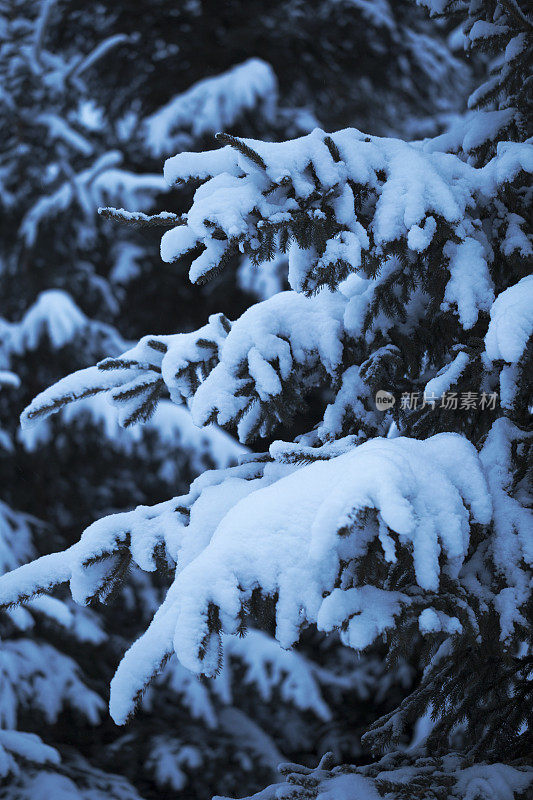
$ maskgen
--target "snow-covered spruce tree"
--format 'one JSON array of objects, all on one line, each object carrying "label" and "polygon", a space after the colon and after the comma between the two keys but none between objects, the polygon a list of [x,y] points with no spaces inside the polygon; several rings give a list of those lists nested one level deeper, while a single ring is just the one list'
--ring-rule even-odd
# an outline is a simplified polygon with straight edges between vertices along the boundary
[{"label": "snow-covered spruce tree", "polygon": [[[0,62],[6,92],[0,120],[8,146],[1,158],[4,183],[1,259],[3,286],[0,326],[0,366],[9,385],[0,395],[0,418],[5,427],[0,463],[3,505],[0,522],[6,571],[48,550],[69,547],[80,528],[95,518],[139,503],[151,503],[180,489],[207,466],[225,466],[240,451],[221,433],[193,428],[184,409],[163,401],[145,427],[127,431],[118,427],[112,407],[101,396],[87,399],[27,432],[16,430],[16,417],[31,397],[61,375],[128,346],[109,322],[125,308],[136,309],[135,325],[153,325],[166,318],[160,303],[132,293],[129,278],[146,263],[147,227],[134,239],[131,226],[117,232],[116,224],[97,219],[95,209],[110,202],[146,209],[165,181],[146,172],[141,148],[157,152],[151,135],[171,148],[195,143],[253,111],[257,131],[290,122],[291,115],[276,108],[276,82],[269,66],[254,60],[193,87],[146,120],[105,118],[101,98],[89,76],[100,73],[127,43],[116,35],[86,59],[86,41],[68,35],[63,51],[50,48],[58,26],[74,34],[70,8],[61,2],[37,4],[18,2],[2,7],[3,39]],[[1,725],[7,741],[20,742],[21,769],[6,755],[2,789],[32,800],[39,785],[47,792],[104,792],[104,796],[149,797],[164,787],[194,791],[196,797],[210,797],[217,788],[229,793],[251,790],[271,779],[277,761],[314,754],[319,741],[344,757],[355,758],[360,745],[350,720],[335,707],[358,708],[358,733],[362,727],[369,696],[384,711],[412,678],[408,667],[388,676],[376,655],[358,664],[341,645],[316,643],[297,653],[287,653],[257,630],[243,642],[228,642],[225,672],[205,687],[179,665],[170,665],[127,733],[120,737],[101,717],[106,687],[121,652],[147,626],[161,599],[166,578],[134,571],[117,599],[88,617],[63,596],[54,603],[38,602],[0,619],[5,674]],[[130,158],[128,138],[137,123],[140,133],[135,159]],[[158,298],[166,293],[169,311],[176,308],[176,297],[163,286]],[[32,747],[26,731],[40,735],[46,745]],[[189,302],[189,319],[197,325],[198,303]],[[239,773],[227,774],[228,759],[239,763]],[[121,157],[124,148],[128,170],[115,167]],[[139,282],[146,296],[146,274]],[[172,214],[155,221],[168,224]],[[27,515],[38,513],[45,524]]]},{"label": "snow-covered spruce tree", "polygon": [[[217,152],[178,155],[166,163],[168,180],[200,182],[186,219],[163,237],[162,256],[170,261],[192,252],[191,279],[204,280],[240,251],[259,262],[288,247],[290,289],[250,308],[233,324],[220,314],[195,333],[147,337],[124,354],[64,379],[35,399],[23,416],[28,424],[89,393],[108,393],[124,422],[147,418],[166,389],[177,404],[186,399],[198,424],[216,420],[246,440],[290,425],[313,390],[326,387],[332,396],[308,432],[292,442],[273,441],[265,455],[251,457],[234,469],[204,473],[181,498],[98,521],[68,550],[23,566],[0,581],[1,600],[8,605],[67,581],[78,602],[107,594],[131,560],[150,573],[163,559],[174,573],[172,586],[144,636],[128,651],[112,683],[111,712],[119,723],[127,718],[151,677],[175,649],[183,667],[211,676],[220,668],[221,642],[245,631],[250,619],[274,610],[276,636],[285,647],[295,643],[309,624],[340,635],[356,651],[384,638],[391,662],[407,651],[417,651],[425,666],[419,685],[393,712],[376,721],[365,738],[371,747],[388,755],[367,767],[332,767],[326,759],[315,771],[287,766],[288,783],[272,788],[271,797],[355,796],[469,797],[497,792],[525,797],[533,777],[528,766],[531,652],[530,604],[531,518],[526,510],[528,361],[531,357],[531,278],[528,274],[527,175],[533,169],[531,144],[523,140],[525,56],[531,26],[520,4],[470,4],[466,30],[472,44],[496,30],[495,103],[437,139],[413,143],[368,136],[352,128],[329,135],[319,130],[295,141],[276,144],[233,138]],[[412,726],[426,716],[426,736],[408,751],[404,746]],[[388,413],[377,410],[372,400],[381,388],[398,397]]]}]

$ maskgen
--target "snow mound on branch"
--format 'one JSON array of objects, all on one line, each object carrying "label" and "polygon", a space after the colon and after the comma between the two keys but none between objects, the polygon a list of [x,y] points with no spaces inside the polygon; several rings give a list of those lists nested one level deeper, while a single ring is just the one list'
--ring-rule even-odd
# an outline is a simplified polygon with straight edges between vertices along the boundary
[{"label": "snow mound on branch", "polygon": [[32,762],[36,764],[60,764],[60,756],[57,750],[43,743],[37,735],[13,730],[0,730],[0,778],[4,778],[9,775],[18,775],[21,770],[16,760],[20,759],[24,762]]},{"label": "snow mound on branch", "polygon": [[500,400],[503,408],[511,409],[513,405],[519,373],[519,362],[533,333],[533,275],[529,275],[507,289],[498,296],[491,309],[489,326],[485,339],[486,356],[492,361],[502,360],[507,363],[501,368],[499,379],[500,383]]},{"label": "snow mound on branch", "polygon": [[59,348],[72,341],[77,334],[89,324],[89,320],[81,311],[66,292],[59,290],[48,290],[40,294],[36,301],[25,314],[23,319],[17,327],[17,334],[16,348],[18,352],[35,349],[42,338],[44,332],[47,333],[53,346]]},{"label": "snow mound on branch", "polygon": [[[327,291],[314,298],[307,298],[294,292],[284,292],[250,308],[233,325],[221,348],[219,362],[198,389],[191,403],[193,418],[197,424],[203,425],[215,410],[220,425],[228,424],[239,412],[250,405],[250,398],[242,395],[242,388],[252,385],[254,399],[265,402],[281,394],[283,385],[299,365],[308,367],[318,361],[330,375],[334,374],[342,355],[341,322],[344,305],[343,299]],[[246,441],[246,417],[239,425],[241,440]]]},{"label": "snow mound on branch", "polygon": [[388,629],[394,627],[394,621],[401,611],[402,603],[409,604],[408,597],[399,592],[387,591],[369,585],[343,590],[337,588],[324,599],[318,613],[317,622],[318,629],[328,632],[339,629],[349,620],[346,629],[341,630],[341,641],[357,650],[363,650]]},{"label": "snow mound on branch", "polygon": [[58,349],[74,342],[78,336],[89,331],[103,340],[103,345],[113,352],[119,352],[124,346],[125,342],[112,327],[104,323],[91,320],[82,312],[67,292],[57,289],[51,289],[40,293],[35,301],[25,313],[19,322],[10,323],[2,320],[3,346],[3,356],[8,358],[12,353],[21,354],[36,349],[47,335],[53,347]]},{"label": "snow mound on branch", "polygon": [[[266,595],[277,596],[276,637],[285,648],[297,641],[301,627],[318,621],[328,630],[348,624],[344,641],[358,650],[370,644],[394,622],[394,616],[410,601],[407,596],[367,585],[350,587],[353,575],[348,565],[358,563],[373,540],[380,543],[385,561],[394,564],[399,545],[411,553],[415,581],[422,589],[437,591],[441,572],[456,579],[468,551],[470,515],[478,523],[488,524],[492,513],[491,501],[476,451],[467,440],[456,434],[440,434],[424,441],[404,439],[375,439],[334,458],[298,468],[290,464],[251,460],[233,469],[205,473],[192,484],[189,496],[99,520],[87,529],[79,542],[63,553],[46,556],[0,579],[0,603],[7,604],[69,580],[74,598],[82,604],[99,593],[128,550],[140,568],[151,571],[156,567],[154,554],[163,549],[177,566],[176,578],[147,631],[126,654],[112,683],[111,713],[118,722],[125,722],[135,703],[135,698],[174,649],[183,665],[193,671],[214,674],[219,666],[219,630],[230,635],[238,632],[243,607],[257,586]],[[348,585],[343,584],[341,564],[346,565]]]},{"label": "snow mound on branch", "polygon": [[468,330],[473,327],[477,320],[479,311],[489,311],[494,299],[494,287],[487,266],[489,255],[482,243],[472,236],[468,236],[458,244],[449,241],[444,248],[444,253],[449,259],[449,265],[450,279],[447,284],[442,308],[457,307],[460,321],[464,329]]},{"label": "snow mound on branch", "polygon": [[450,387],[454,385],[468,365],[470,360],[467,353],[461,351],[455,357],[451,363],[447,365],[432,379],[426,385],[424,391],[425,398],[440,397],[450,390]]},{"label": "snow mound on branch", "polygon": [[[317,621],[330,631],[354,615],[344,641],[354,647],[365,648],[390,625],[407,597],[370,587],[360,587],[356,605],[348,592],[343,608],[337,603],[345,594],[339,590],[331,598],[341,560],[360,558],[371,540],[379,537],[388,560],[395,560],[395,542],[412,546],[416,578],[422,588],[437,589],[439,574],[439,556],[445,555],[445,572],[456,576],[468,547],[469,510],[479,522],[489,522],[491,503],[474,449],[458,435],[442,434],[424,442],[404,440],[373,440],[342,456],[295,470],[285,465],[284,477],[279,465],[267,465],[261,481],[249,481],[243,498],[240,487],[230,500],[231,488],[227,481],[219,486],[227,503],[210,522],[211,538],[202,523],[204,543],[195,542],[196,556],[177,560],[184,565],[149,628],[124,658],[112,683],[111,713],[119,723],[127,717],[137,687],[144,684],[162,658],[174,648],[182,663],[191,670],[212,674],[218,667],[218,648],[208,624],[209,608],[217,607],[222,630],[234,634],[239,624],[241,605],[259,585],[265,594],[278,594],[276,635],[282,646],[288,647],[298,639],[300,626]],[[348,536],[339,535],[358,510],[375,509],[379,521],[360,525]],[[212,516],[213,498],[205,496],[204,513]],[[191,515],[191,525],[198,525]]]},{"label": "snow mound on branch", "polygon": [[525,791],[533,781],[533,772],[529,770],[521,772],[508,764],[495,764],[475,765],[458,772],[455,790],[461,798],[469,799],[478,796],[492,798],[496,800],[513,800],[515,793]]},{"label": "snow mound on branch", "polygon": [[277,102],[277,83],[275,75],[269,64],[258,58],[252,58],[219,75],[199,81],[185,92],[174,97],[167,104],[145,120],[144,125],[145,138],[149,151],[155,156],[165,155],[177,150],[202,136],[231,128],[245,112],[260,108],[260,112],[267,120],[272,118]]},{"label": "snow mound on branch", "polygon": [[501,138],[504,129],[510,126],[516,117],[516,110],[511,108],[499,110],[470,112],[453,121],[448,130],[437,136],[424,142],[424,146],[427,151],[456,152],[461,151],[466,154],[476,150],[486,143],[496,141]]}]

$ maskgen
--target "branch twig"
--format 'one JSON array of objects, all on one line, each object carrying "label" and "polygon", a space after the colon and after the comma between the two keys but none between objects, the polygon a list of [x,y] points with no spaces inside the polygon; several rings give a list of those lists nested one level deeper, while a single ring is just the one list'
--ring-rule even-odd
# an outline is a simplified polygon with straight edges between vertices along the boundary
[{"label": "branch twig", "polygon": [[98,214],[105,219],[108,219],[131,225],[142,227],[165,227],[169,228],[187,223],[184,215],[180,215],[169,212],[163,212],[153,215],[148,215],[142,212],[130,212],[123,209],[119,209],[111,207],[98,208]]}]

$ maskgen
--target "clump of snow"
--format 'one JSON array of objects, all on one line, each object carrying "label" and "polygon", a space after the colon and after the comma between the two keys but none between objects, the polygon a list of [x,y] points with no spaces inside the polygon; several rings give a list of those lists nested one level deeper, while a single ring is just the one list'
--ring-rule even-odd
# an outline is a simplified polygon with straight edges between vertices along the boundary
[{"label": "clump of snow", "polygon": [[[63,379],[37,396],[22,414],[22,425],[27,427],[68,403],[105,391],[118,410],[121,422],[128,424],[131,414],[163,381],[176,404],[189,399],[193,421],[203,426],[215,416],[220,425],[228,425],[241,415],[238,431],[242,441],[246,441],[249,423],[253,416],[255,399],[267,402],[281,395],[283,384],[296,369],[322,369],[334,375],[342,357],[341,323],[345,302],[343,296],[325,291],[315,297],[307,298],[294,292],[284,292],[252,307],[233,325],[219,315],[213,315],[206,326],[197,332],[145,338],[119,357],[116,368],[108,368],[106,362],[80,371]],[[250,388],[246,396],[240,391],[244,387]]]},{"label": "clump of snow", "polygon": [[468,154],[481,147],[488,142],[494,142],[501,138],[504,129],[510,126],[516,117],[516,110],[512,108],[489,111],[471,111],[454,120],[444,133],[424,142],[425,149],[429,151],[461,152]]},{"label": "clump of snow", "polygon": [[66,344],[71,342],[80,331],[87,327],[88,319],[80,310],[66,292],[59,290],[49,290],[40,294],[36,301],[25,314],[17,330],[16,350],[20,352],[37,348],[45,330],[48,335],[54,348],[59,348]]},{"label": "clump of snow", "polygon": [[[330,374],[334,373],[342,354],[340,316],[344,304],[326,291],[311,299],[293,292],[284,292],[252,307],[234,324],[220,350],[219,362],[195,393],[191,406],[193,418],[197,424],[204,424],[215,410],[219,424],[228,424],[240,412],[250,406],[250,396],[243,396],[239,390],[249,384],[252,398],[266,402],[281,394],[283,384],[298,367],[310,367],[318,362]],[[246,426],[241,422],[240,432],[242,439],[246,439]]]},{"label": "clump of snow", "polygon": [[277,101],[277,81],[271,66],[259,58],[252,58],[220,75],[201,80],[185,92],[176,96],[144,121],[144,137],[149,150],[155,156],[167,155],[191,144],[193,140],[205,135],[231,129],[244,113],[255,110],[268,120],[273,117]]},{"label": "clump of snow", "polygon": [[410,229],[407,238],[409,248],[418,252],[423,252],[429,245],[436,230],[437,225],[434,217],[428,216],[423,225],[413,225]]},{"label": "clump of snow", "polygon": [[512,409],[516,391],[516,383],[519,376],[517,365],[533,332],[533,276],[529,275],[507,289],[498,296],[492,306],[490,313],[490,323],[485,339],[485,351],[488,362],[501,360],[507,363],[500,369],[499,377],[500,385],[500,401],[503,408]]},{"label": "clump of snow", "polygon": [[458,244],[449,241],[445,246],[444,251],[449,260],[450,279],[447,284],[444,298],[443,309],[453,305],[457,307],[460,321],[465,329],[471,329],[476,322],[480,310],[489,311],[494,299],[494,290],[487,263],[486,247],[476,238],[468,236]]},{"label": "clump of snow", "polygon": [[[470,767],[455,753],[438,758],[424,757],[414,758],[412,763],[395,764],[390,755],[386,756],[379,762],[367,766],[357,767],[346,765],[330,768],[334,759],[332,753],[326,753],[315,769],[296,764],[280,764],[279,769],[284,778],[283,782],[274,784],[244,800],[284,800],[290,798],[301,800],[309,795],[310,788],[317,800],[380,800],[383,796],[383,787],[387,786],[387,796],[405,795],[409,788],[426,782],[429,775],[438,792],[443,788],[443,796],[459,800],[510,800],[524,796],[533,782],[533,769],[528,766],[480,763]],[[229,800],[229,798],[216,797],[212,800]]]},{"label": "clump of snow", "polygon": [[456,383],[470,361],[469,355],[465,352],[461,351],[455,357],[451,363],[441,369],[437,375],[426,384],[424,391],[425,397],[442,397]]},{"label": "clump of snow", "polygon": [[418,620],[420,632],[424,634],[442,631],[450,634],[462,632],[462,626],[457,617],[451,617],[442,612],[436,611],[432,608],[426,608],[420,615]]},{"label": "clump of snow", "polygon": [[126,343],[112,327],[103,323],[90,320],[78,307],[66,291],[55,289],[51,289],[41,293],[27,311],[19,322],[10,323],[2,320],[2,356],[8,360],[14,354],[21,354],[37,348],[47,335],[53,347],[58,349],[74,342],[81,334],[90,332],[100,338],[104,346],[113,352],[120,352]]},{"label": "clump of snow", "polygon": [[35,764],[59,764],[60,756],[57,750],[43,743],[37,735],[13,730],[0,730],[0,777],[5,778],[10,775],[17,775],[20,771],[18,760],[33,762]]},{"label": "clump of snow", "polygon": [[533,783],[533,773],[529,770],[523,771],[509,765],[497,764],[474,765],[461,770],[457,775],[457,781],[454,788],[461,798],[468,800],[478,797],[485,797],[496,800],[514,800],[518,792],[524,792]]},{"label": "clump of snow", "polygon": [[504,291],[496,298],[490,310],[490,324],[485,338],[486,354],[492,360],[502,360],[510,364],[516,363],[520,358],[527,342],[533,331],[533,275],[529,275]]},{"label": "clump of snow", "polygon": [[[402,604],[408,604],[408,597],[398,592],[387,591],[368,585],[344,590],[336,589],[324,599],[317,616],[317,625],[319,629],[328,632],[341,628],[341,639],[347,645],[357,650],[363,650],[386,631],[394,626],[394,621],[402,609]],[[349,620],[345,630],[342,624]]]}]

